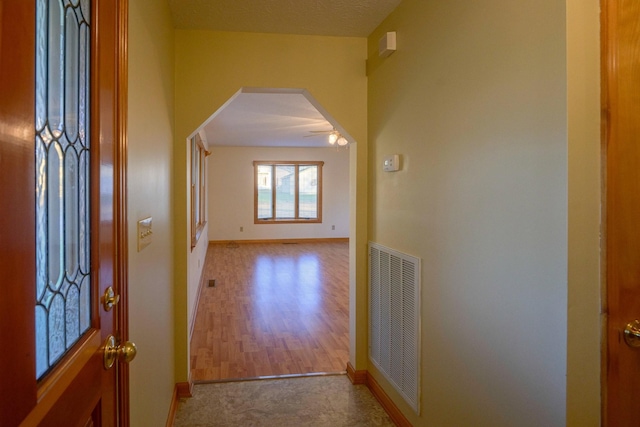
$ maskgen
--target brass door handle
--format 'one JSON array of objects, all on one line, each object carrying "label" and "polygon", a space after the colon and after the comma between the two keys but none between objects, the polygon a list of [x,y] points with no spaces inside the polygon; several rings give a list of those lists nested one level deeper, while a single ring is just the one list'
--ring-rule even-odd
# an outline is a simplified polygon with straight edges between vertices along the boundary
[{"label": "brass door handle", "polygon": [[624,337],[626,344],[633,348],[640,348],[640,320],[635,320],[629,323],[628,323],[624,331]]},{"label": "brass door handle", "polygon": [[120,298],[120,296],[115,294],[114,290],[110,285],[105,291],[105,292],[102,298],[103,308],[104,306],[105,311],[109,311],[119,302]]},{"label": "brass door handle", "polygon": [[137,356],[137,350],[136,346],[133,342],[127,341],[119,345],[116,345],[116,340],[114,336],[110,335],[105,342],[104,347],[104,369],[110,369],[115,363],[116,359],[126,363],[130,362]]}]

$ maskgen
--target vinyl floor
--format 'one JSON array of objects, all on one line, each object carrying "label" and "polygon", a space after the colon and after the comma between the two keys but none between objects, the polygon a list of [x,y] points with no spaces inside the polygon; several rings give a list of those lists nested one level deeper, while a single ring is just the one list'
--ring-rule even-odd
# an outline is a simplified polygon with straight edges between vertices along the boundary
[{"label": "vinyl floor", "polygon": [[198,427],[221,426],[225,427],[276,426],[295,427],[390,426],[394,425],[375,398],[364,385],[353,386],[345,375],[331,375],[296,378],[204,384],[195,384],[193,397],[179,401],[174,427]]}]

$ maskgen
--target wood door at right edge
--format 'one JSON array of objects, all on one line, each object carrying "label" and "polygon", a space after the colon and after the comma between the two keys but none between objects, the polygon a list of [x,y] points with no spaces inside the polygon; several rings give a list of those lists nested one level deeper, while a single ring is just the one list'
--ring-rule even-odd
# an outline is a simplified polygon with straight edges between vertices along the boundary
[{"label": "wood door at right edge", "polygon": [[632,348],[624,342],[624,329],[628,323],[640,318],[640,0],[602,0],[602,38],[603,54],[602,58],[603,86],[603,139],[605,152],[606,256],[606,312],[607,316],[606,335],[606,362],[603,421],[605,426],[617,427],[640,426],[640,348]]}]

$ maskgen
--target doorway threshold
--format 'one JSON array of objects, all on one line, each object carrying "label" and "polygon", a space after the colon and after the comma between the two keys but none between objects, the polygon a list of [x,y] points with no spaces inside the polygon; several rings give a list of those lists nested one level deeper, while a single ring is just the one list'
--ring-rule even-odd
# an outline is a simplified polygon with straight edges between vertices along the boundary
[{"label": "doorway threshold", "polygon": [[200,384],[227,383],[232,382],[241,382],[252,381],[265,380],[282,379],[303,378],[308,377],[329,376],[346,375],[346,371],[339,371],[335,372],[316,372],[312,373],[290,374],[279,375],[263,376],[247,377],[226,379],[214,380],[199,380],[193,381],[193,385]]}]

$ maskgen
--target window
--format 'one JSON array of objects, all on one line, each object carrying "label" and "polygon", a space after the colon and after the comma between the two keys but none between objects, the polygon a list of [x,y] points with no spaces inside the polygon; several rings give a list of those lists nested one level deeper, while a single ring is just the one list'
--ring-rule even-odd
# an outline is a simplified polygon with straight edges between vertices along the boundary
[{"label": "window", "polygon": [[191,138],[191,156],[190,160],[191,182],[191,248],[195,247],[206,223],[205,214],[205,170],[205,159],[208,154],[198,134]]},{"label": "window", "polygon": [[258,224],[269,223],[322,223],[322,167],[325,162],[297,161],[254,161],[254,199],[254,223]]}]

